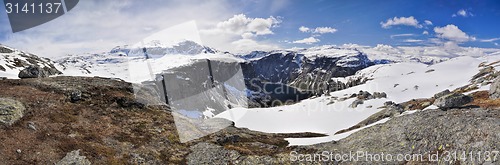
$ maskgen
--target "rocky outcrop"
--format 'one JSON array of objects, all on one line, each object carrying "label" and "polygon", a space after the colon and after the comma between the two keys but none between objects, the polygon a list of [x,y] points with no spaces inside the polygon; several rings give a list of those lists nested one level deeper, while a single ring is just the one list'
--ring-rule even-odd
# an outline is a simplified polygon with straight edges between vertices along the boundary
[{"label": "rocky outcrop", "polygon": [[[360,151],[372,154],[422,154],[424,160],[414,161],[398,161],[394,159],[391,161],[379,162],[382,164],[434,164],[438,162],[442,162],[446,164],[498,164],[500,160],[486,159],[479,159],[476,157],[472,162],[471,159],[461,160],[445,161],[446,153],[454,152],[461,153],[463,152],[468,153],[472,151],[498,151],[500,138],[498,131],[500,128],[499,121],[500,111],[475,108],[477,109],[451,109],[447,111],[435,110],[428,110],[393,118],[385,123],[376,125],[359,131],[342,140],[314,145],[312,148],[317,149],[318,152],[327,151],[338,153],[349,154],[349,152],[355,152]],[[343,164],[371,164],[363,158],[358,161],[330,162],[332,164],[338,163]],[[429,154],[439,154],[439,160],[430,161]]]},{"label": "rocky outcrop", "polygon": [[353,101],[349,107],[351,108],[355,108],[359,105],[364,104],[364,101],[367,100],[385,98],[387,98],[387,94],[384,92],[375,92],[372,94],[367,91],[359,91],[357,94],[355,93],[348,97],[342,98],[340,99],[343,100],[351,98],[356,97],[356,100]]},{"label": "rocky outcrop", "polygon": [[18,75],[19,78],[43,78],[48,77],[51,75],[49,70],[45,68],[42,68],[38,66],[30,66],[20,71]]},{"label": "rocky outcrop", "polygon": [[396,103],[389,101],[385,103],[383,107],[384,109],[372,115],[366,119],[353,126],[349,128],[338,131],[334,134],[339,134],[347,132],[356,129],[372,124],[383,119],[391,117],[395,117],[399,115],[404,112],[404,110],[402,106],[398,104],[394,104]]},{"label": "rocky outcrop", "polygon": [[11,125],[23,117],[25,112],[25,108],[21,102],[15,100],[3,98],[0,98],[0,124],[1,124],[9,126]]},{"label": "rocky outcrop", "polygon": [[80,156],[80,150],[74,150],[76,151],[72,151],[66,154],[66,156],[58,162],[57,161],[56,165],[89,165],[92,163],[88,160],[87,160],[85,156]]},{"label": "rocky outcrop", "polygon": [[457,108],[461,107],[473,101],[473,98],[469,96],[462,94],[456,93],[452,93],[440,97],[438,98],[434,101],[434,105],[435,105],[442,109]]},{"label": "rocky outcrop", "polygon": [[492,83],[490,87],[489,94],[491,99],[499,99],[500,97],[500,76],[498,79],[497,77],[493,83]]},{"label": "rocky outcrop", "polygon": [[336,56],[329,57],[328,55],[313,58],[309,58],[299,52],[289,51],[273,51],[271,52],[255,52],[247,56],[251,57],[260,56],[258,58],[251,60],[242,64],[243,73],[247,82],[254,80],[265,82],[286,84],[304,91],[309,91],[316,95],[320,95],[358,85],[367,81],[365,78],[353,79],[347,82],[333,81],[332,78],[349,76],[355,74],[357,71],[372,65],[366,55],[360,52],[356,55]]}]

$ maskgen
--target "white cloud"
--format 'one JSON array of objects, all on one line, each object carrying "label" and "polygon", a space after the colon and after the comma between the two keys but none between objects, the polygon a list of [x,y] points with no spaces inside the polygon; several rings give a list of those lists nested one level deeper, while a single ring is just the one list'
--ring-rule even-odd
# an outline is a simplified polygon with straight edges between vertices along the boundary
[{"label": "white cloud", "polygon": [[489,39],[484,39],[478,40],[481,42],[493,42],[499,40],[500,40],[500,38],[493,38]]},{"label": "white cloud", "polygon": [[338,30],[337,29],[329,27],[318,27],[312,32],[315,33],[323,34],[328,33],[334,33]]},{"label": "white cloud", "polygon": [[423,40],[413,39],[407,39],[402,42],[414,43],[423,42]]},{"label": "white cloud", "polygon": [[460,9],[460,10],[453,14],[452,17],[455,17],[460,16],[465,17],[474,16],[474,14],[471,14],[473,13],[467,11],[464,9]]},{"label": "white cloud", "polygon": [[302,25],[299,29],[299,31],[304,32],[306,32],[316,34],[317,34],[334,33],[338,31],[337,29],[330,27],[317,27],[313,29],[303,26]]},{"label": "white cloud", "polygon": [[407,33],[405,34],[398,34],[390,35],[391,40],[392,39],[398,37],[404,37],[415,36],[415,34]]},{"label": "white cloud", "polygon": [[311,28],[303,26],[301,26],[300,28],[299,26],[299,31],[306,33],[310,33],[313,35],[310,37],[294,41],[291,43],[306,44],[310,44],[320,42],[320,40],[314,37],[318,37],[322,35],[323,34],[330,33],[334,33],[338,31],[337,29],[330,27],[321,27]]},{"label": "white cloud", "polygon": [[307,37],[309,38],[305,38],[300,40],[293,41],[293,43],[304,44],[310,44],[315,43],[320,41],[319,39],[312,37]]},{"label": "white cloud", "polygon": [[262,35],[273,34],[271,28],[277,26],[281,21],[275,17],[271,16],[268,18],[250,18],[243,14],[238,14],[227,20],[222,22],[217,23],[217,29],[215,30],[221,30],[225,32],[232,33],[240,35],[244,35],[248,37],[249,33],[257,36],[258,35]]},{"label": "white cloud", "polygon": [[430,20],[426,20],[423,22],[427,25],[433,25],[433,24]]},{"label": "white cloud", "polygon": [[280,47],[276,45],[271,43],[262,43],[260,40],[259,42],[257,36],[262,36],[274,34],[273,28],[277,27],[281,22],[281,20],[272,16],[265,18],[250,18],[243,14],[238,14],[226,20],[217,23],[213,26],[200,31],[202,37],[206,38],[211,41],[207,46],[212,46],[218,49],[221,49],[225,51],[229,51],[233,53],[246,53],[255,50],[267,50],[276,49]]},{"label": "white cloud", "polygon": [[461,16],[465,16],[463,17],[467,16],[467,12],[463,9],[460,10],[456,13]]},{"label": "white cloud", "polygon": [[475,39],[475,37],[471,37],[461,30],[456,26],[452,24],[449,24],[449,25],[442,27],[435,27],[434,30],[435,34],[436,32],[437,37],[451,41],[457,42],[461,43],[460,42],[474,41]]},{"label": "white cloud", "polygon": [[412,16],[408,17],[398,17],[390,18],[385,22],[380,22],[380,23],[382,27],[383,28],[387,29],[397,25],[412,26],[418,28],[422,28],[423,26],[419,24],[418,20],[417,20]]},{"label": "white cloud", "polygon": [[423,31],[422,34],[424,35],[428,35],[430,33],[427,31]]},{"label": "white cloud", "polygon": [[310,28],[303,26],[302,25],[299,29],[299,31],[304,32],[309,32],[310,30]]}]

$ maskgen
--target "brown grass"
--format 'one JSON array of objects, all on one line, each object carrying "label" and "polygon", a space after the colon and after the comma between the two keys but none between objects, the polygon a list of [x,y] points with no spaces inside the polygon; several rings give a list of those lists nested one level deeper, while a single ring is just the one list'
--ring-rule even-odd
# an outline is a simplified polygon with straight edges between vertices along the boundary
[{"label": "brown grass", "polygon": [[469,94],[474,98],[473,102],[469,103],[469,105],[473,105],[478,106],[482,108],[489,109],[496,109],[500,108],[500,99],[490,99],[489,96],[489,92],[487,91],[480,91]]}]

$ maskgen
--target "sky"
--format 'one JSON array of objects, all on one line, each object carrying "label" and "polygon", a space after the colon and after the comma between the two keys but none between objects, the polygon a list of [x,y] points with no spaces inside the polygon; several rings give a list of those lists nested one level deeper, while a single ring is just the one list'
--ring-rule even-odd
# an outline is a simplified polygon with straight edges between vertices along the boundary
[{"label": "sky", "polygon": [[47,57],[60,57],[68,54],[91,53],[98,53],[110,50],[116,46],[135,43],[162,30],[189,22],[195,22],[202,44],[224,51],[243,53],[254,50],[263,50],[284,49],[298,47],[308,47],[329,44],[333,45],[354,44],[372,46],[383,44],[395,46],[453,46],[495,48],[500,48],[500,0],[420,0],[416,1],[396,0],[375,1],[371,0],[203,0],[125,0],[117,1],[81,0],[75,8],[57,19],[36,27],[16,33],[12,33],[6,12],[0,13],[0,43]]}]

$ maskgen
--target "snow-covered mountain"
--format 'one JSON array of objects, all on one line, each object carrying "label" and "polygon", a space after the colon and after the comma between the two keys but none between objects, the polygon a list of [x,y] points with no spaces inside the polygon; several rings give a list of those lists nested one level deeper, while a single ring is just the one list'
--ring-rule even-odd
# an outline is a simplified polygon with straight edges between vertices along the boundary
[{"label": "snow-covered mountain", "polygon": [[146,51],[148,55],[153,56],[162,56],[168,54],[176,54],[191,55],[206,54],[210,54],[221,53],[217,50],[206,46],[203,46],[195,42],[187,40],[174,44],[165,44],[156,40],[154,40],[148,43],[133,45],[132,46],[126,45],[122,46],[118,46],[112,49],[109,53],[114,54],[125,56],[144,56],[144,51]]},{"label": "snow-covered mountain", "polygon": [[[242,60],[235,58],[230,54],[221,52],[212,48],[200,45],[195,42],[189,41],[185,41],[168,45],[153,41],[149,43],[138,46],[119,46],[112,49],[110,51],[97,54],[86,54],[70,55],[56,60],[58,64],[58,68],[63,71],[64,75],[81,76],[97,76],[119,78],[131,82],[139,82],[147,80],[151,78],[151,74],[155,74],[171,68],[192,64],[196,59],[208,59],[229,58],[235,60]],[[148,62],[148,66],[137,66]]]},{"label": "snow-covered mountain", "polygon": [[30,53],[18,50],[4,45],[0,45],[0,77],[4,77],[12,79],[18,78],[18,73],[29,66],[38,66],[45,69],[52,75],[61,73],[55,68],[55,62],[47,58],[42,58]]},{"label": "snow-covered mountain", "polygon": [[362,46],[353,44],[349,45],[344,45],[340,47],[347,48],[356,49],[368,55],[368,58],[372,61],[376,63],[399,62],[417,62],[427,64],[433,64],[445,61],[454,58],[463,56],[478,57],[497,55],[500,55],[500,49],[481,48],[469,47],[459,47],[431,46],[418,46],[406,47],[402,46],[398,47],[392,47],[394,46],[380,44],[374,47]]}]

